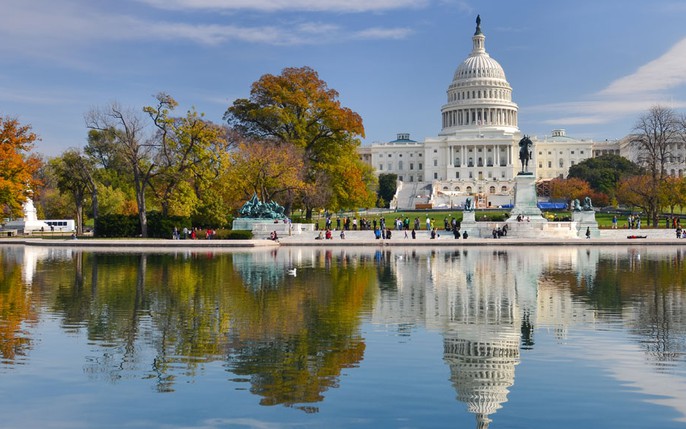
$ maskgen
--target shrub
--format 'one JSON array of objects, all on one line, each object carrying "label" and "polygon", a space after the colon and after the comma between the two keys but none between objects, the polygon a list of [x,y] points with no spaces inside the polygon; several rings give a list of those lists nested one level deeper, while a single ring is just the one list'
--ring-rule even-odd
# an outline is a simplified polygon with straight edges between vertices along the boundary
[{"label": "shrub", "polygon": [[246,239],[252,239],[253,235],[252,231],[244,230],[229,230],[223,229],[221,230],[217,230],[214,238],[217,239],[239,240]]},{"label": "shrub", "polygon": [[148,237],[153,238],[166,238],[171,239],[174,228],[175,227],[180,231],[186,226],[191,225],[191,221],[188,217],[178,216],[171,216],[163,217],[160,212],[152,211],[147,213],[148,227]]},{"label": "shrub", "polygon": [[108,214],[99,216],[95,222],[95,232],[94,236],[100,238],[109,238],[134,237],[141,235],[140,224],[137,215]]}]

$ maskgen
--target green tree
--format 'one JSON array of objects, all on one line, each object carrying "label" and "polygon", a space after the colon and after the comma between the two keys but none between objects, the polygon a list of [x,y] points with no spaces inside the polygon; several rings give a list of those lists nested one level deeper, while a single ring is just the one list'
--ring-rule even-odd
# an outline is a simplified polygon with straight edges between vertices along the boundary
[{"label": "green tree", "polygon": [[[275,76],[268,73],[252,84],[250,99],[236,99],[223,116],[229,125],[242,134],[264,140],[273,140],[281,145],[294,145],[303,150],[306,183],[313,186],[321,179],[320,173],[328,176],[328,182],[333,185],[330,204],[345,207],[372,205],[375,197],[367,181],[374,179],[365,173],[366,169],[358,158],[356,150],[360,143],[358,138],[365,136],[361,117],[349,108],[341,106],[337,92],[320,79],[316,71],[308,67],[284,69],[281,75]],[[306,209],[306,218],[311,218],[313,206],[307,198],[300,198]],[[290,202],[286,202],[286,209],[290,210]]]},{"label": "green tree", "polygon": [[98,211],[98,192],[94,177],[94,165],[91,159],[83,155],[80,151],[73,149],[69,149],[62,153],[62,155],[50,161],[49,165],[56,179],[57,186],[61,193],[69,193],[73,199],[75,205],[76,231],[77,235],[83,234],[83,208],[87,195],[90,194],[92,203],[93,215],[93,219],[97,219]]},{"label": "green tree", "polygon": [[394,197],[397,189],[397,175],[392,173],[381,173],[378,178],[378,194],[379,198],[384,199],[384,207],[389,207],[390,203]]},{"label": "green tree", "polygon": [[604,155],[587,159],[570,167],[569,171],[568,178],[576,178],[586,181],[594,191],[606,194],[611,198],[615,196],[617,187],[620,180],[630,176],[642,174],[642,168],[633,162],[619,155]]}]

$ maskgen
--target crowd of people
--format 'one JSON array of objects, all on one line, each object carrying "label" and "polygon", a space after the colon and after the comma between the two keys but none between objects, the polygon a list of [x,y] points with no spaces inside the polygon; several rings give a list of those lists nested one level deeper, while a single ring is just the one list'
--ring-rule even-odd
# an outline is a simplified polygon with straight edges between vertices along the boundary
[{"label": "crowd of people", "polygon": [[176,240],[183,239],[197,239],[201,238],[210,239],[214,238],[216,234],[216,230],[210,228],[203,230],[199,228],[194,227],[190,228],[185,227],[181,230],[174,226],[172,233],[172,239]]},{"label": "crowd of people", "polygon": [[[325,227],[323,233],[321,230],[315,239],[333,239],[333,235],[332,231],[340,231],[340,238],[345,240],[345,231],[354,230],[368,230],[373,231],[375,239],[390,239],[393,235],[393,231],[402,232],[404,238],[416,239],[419,232],[422,228],[422,223],[419,217],[415,217],[412,222],[408,216],[399,216],[394,219],[392,225],[387,224],[385,217],[381,216],[377,218],[370,219],[364,218],[359,219],[359,224],[357,217],[337,217],[334,222],[331,216],[327,216],[325,222]],[[460,224],[454,216],[446,216],[443,221],[443,231],[450,233],[457,239],[461,238],[466,239],[468,235],[467,231],[460,233]],[[433,239],[440,237],[439,230],[433,217],[426,216],[424,230],[428,232],[430,238]],[[319,229],[318,223],[316,228]]]}]

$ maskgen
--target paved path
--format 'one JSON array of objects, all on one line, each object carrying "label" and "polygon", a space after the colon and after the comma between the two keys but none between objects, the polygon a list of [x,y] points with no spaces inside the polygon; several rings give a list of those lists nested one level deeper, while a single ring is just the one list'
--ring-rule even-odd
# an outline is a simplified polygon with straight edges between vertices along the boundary
[{"label": "paved path", "polygon": [[[203,240],[131,239],[85,239],[75,240],[66,238],[54,239],[28,238],[0,238],[0,244],[73,247],[86,248],[136,249],[145,248],[149,249],[242,248],[258,249],[279,246],[453,246],[532,246],[543,245],[547,246],[612,245],[657,245],[686,246],[686,239],[676,239],[674,230],[670,229],[613,230],[603,229],[600,233],[600,238],[588,239],[526,239],[507,237],[498,239],[482,238],[454,239],[451,233],[439,230],[439,239],[430,239],[428,232],[423,230],[417,232],[417,238],[413,240],[408,231],[408,238],[404,238],[404,231],[392,231],[392,238],[388,240],[376,240],[372,231],[346,231],[346,238],[342,240],[335,230],[331,240],[317,240],[318,232],[307,232],[290,236],[283,236],[276,242],[266,239],[244,240]],[[646,238],[628,239],[628,235],[646,236]]]}]

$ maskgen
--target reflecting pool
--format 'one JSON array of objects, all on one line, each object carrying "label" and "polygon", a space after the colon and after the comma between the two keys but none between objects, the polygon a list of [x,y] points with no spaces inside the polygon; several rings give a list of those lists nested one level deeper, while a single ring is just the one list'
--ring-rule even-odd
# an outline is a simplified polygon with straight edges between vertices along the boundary
[{"label": "reflecting pool", "polygon": [[686,250],[678,247],[502,247],[416,249],[399,247],[359,248],[285,248],[250,251],[211,250],[183,251],[94,250],[5,245],[0,247],[0,423],[3,428],[415,428],[617,428],[686,428]]}]

